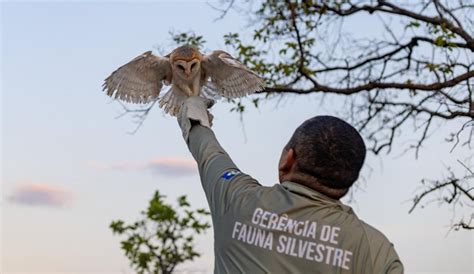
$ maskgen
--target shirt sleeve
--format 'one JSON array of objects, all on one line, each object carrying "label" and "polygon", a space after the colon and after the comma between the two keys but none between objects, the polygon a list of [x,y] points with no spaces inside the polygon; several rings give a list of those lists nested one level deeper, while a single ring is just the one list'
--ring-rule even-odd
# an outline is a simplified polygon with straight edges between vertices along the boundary
[{"label": "shirt sleeve", "polygon": [[260,185],[256,180],[240,171],[226,152],[220,145],[211,129],[198,125],[194,125],[190,131],[188,144],[189,149],[197,163],[202,185],[213,216],[219,216],[225,213],[234,199],[240,194],[249,191],[255,190],[255,187],[260,187]]},{"label": "shirt sleeve", "polygon": [[402,264],[400,260],[395,260],[389,265],[385,273],[388,274],[403,274],[404,272],[403,264]]},{"label": "shirt sleeve", "polygon": [[388,250],[386,258],[388,263],[386,264],[385,271],[382,273],[391,274],[403,274],[404,270],[403,265],[397,253],[394,248],[393,244],[391,243],[387,240],[389,244]]}]

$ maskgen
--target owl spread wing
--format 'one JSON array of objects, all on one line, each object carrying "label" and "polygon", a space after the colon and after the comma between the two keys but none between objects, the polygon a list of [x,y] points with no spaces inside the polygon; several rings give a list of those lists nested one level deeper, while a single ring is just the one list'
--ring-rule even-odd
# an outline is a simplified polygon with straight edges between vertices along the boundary
[{"label": "owl spread wing", "polygon": [[202,66],[206,77],[210,77],[210,83],[206,84],[206,87],[215,90],[220,96],[231,98],[241,97],[264,89],[264,80],[257,75],[231,56],[231,55],[223,51],[217,50],[203,57]]},{"label": "owl spread wing", "polygon": [[169,59],[165,57],[159,57],[152,54],[151,51],[147,51],[121,67],[114,71],[110,76],[105,79],[103,86],[103,91],[105,91],[108,96],[128,102],[135,103],[147,103],[157,99],[163,85],[163,82],[170,83],[172,75]]}]

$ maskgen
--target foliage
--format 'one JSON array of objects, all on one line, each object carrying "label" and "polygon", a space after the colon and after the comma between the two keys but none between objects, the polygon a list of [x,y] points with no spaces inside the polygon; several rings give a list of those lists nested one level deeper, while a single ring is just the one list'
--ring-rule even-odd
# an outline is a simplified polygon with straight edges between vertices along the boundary
[{"label": "foliage", "polygon": [[109,225],[114,234],[127,236],[125,240],[121,241],[121,247],[127,257],[130,261],[132,267],[139,273],[161,273],[166,274],[172,272],[178,264],[201,256],[194,248],[195,235],[204,233],[211,225],[207,222],[199,219],[208,216],[209,212],[204,209],[191,210],[188,202],[186,196],[181,196],[177,199],[178,203],[178,208],[174,208],[170,205],[165,203],[162,196],[157,190],[149,203],[147,210],[141,212],[144,218],[132,224],[127,224],[121,220],[114,221]]}]

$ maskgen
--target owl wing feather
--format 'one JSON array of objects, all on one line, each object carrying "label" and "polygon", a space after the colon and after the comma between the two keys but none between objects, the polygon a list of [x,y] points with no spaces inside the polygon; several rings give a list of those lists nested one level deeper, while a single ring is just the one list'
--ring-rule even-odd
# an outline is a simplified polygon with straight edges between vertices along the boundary
[{"label": "owl wing feather", "polygon": [[210,82],[204,85],[209,89],[213,90],[223,97],[232,98],[241,97],[264,89],[264,80],[229,54],[223,51],[217,50],[205,56],[202,61],[202,67],[206,76],[210,78]]},{"label": "owl wing feather", "polygon": [[164,57],[160,57],[153,55],[151,51],[147,51],[126,64],[120,67],[116,70],[108,77],[104,80],[103,89],[107,95],[120,100],[133,103],[148,103],[157,99],[164,83],[170,83],[172,75],[171,66],[168,58]]},{"label": "owl wing feather", "polygon": [[159,102],[159,106],[167,113],[173,116],[177,116],[181,107],[182,103],[185,101],[188,96],[174,86],[172,86],[171,89],[162,96]]}]

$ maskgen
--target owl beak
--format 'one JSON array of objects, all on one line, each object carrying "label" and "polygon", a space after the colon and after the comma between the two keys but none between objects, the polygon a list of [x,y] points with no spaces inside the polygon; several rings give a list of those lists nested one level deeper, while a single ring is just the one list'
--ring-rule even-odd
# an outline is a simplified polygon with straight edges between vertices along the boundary
[{"label": "owl beak", "polygon": [[188,77],[190,76],[191,72],[192,63],[188,62],[185,68],[185,72]]}]

